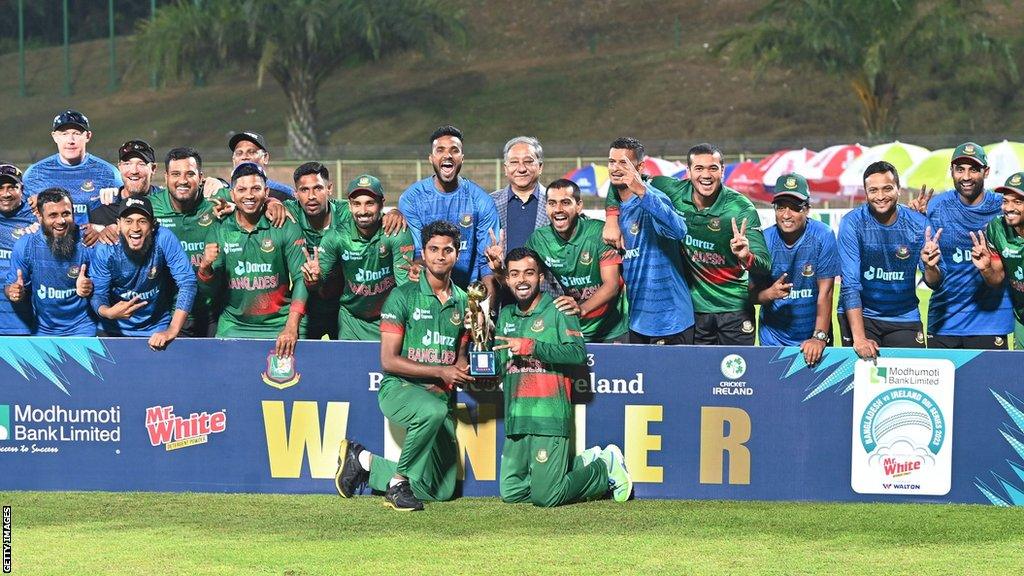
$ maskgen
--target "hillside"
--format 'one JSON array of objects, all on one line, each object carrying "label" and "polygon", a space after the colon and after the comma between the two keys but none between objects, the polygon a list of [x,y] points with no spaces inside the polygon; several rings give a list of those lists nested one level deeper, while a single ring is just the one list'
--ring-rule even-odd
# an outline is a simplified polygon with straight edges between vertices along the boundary
[{"label": "hillside", "polygon": [[[766,152],[780,147],[861,141],[856,99],[836,82],[823,76],[771,71],[761,76],[709,55],[707,48],[721,30],[742,24],[760,2],[737,0],[641,0],[637,2],[524,0],[512,7],[482,0],[458,0],[470,32],[467,47],[447,46],[429,57],[407,56],[336,73],[319,96],[325,158],[422,157],[426,153],[424,139],[436,125],[451,122],[464,129],[471,157],[494,157],[505,139],[520,132],[537,135],[546,145],[549,156],[601,155],[613,137],[631,133],[647,142],[654,153],[679,155],[695,140],[723,142],[729,152]],[[194,144],[212,160],[227,160],[226,139],[236,129],[263,131],[280,159],[283,153],[285,100],[272,81],[258,89],[252,71],[227,69],[199,89],[176,79],[155,92],[149,88],[149,72],[132,59],[132,37],[121,37],[117,47],[121,77],[120,90],[108,95],[107,43],[96,41],[73,45],[74,95],[62,96],[63,66],[61,48],[38,49],[27,54],[29,98],[18,97],[17,53],[0,56],[0,108],[3,112],[5,138],[0,143],[0,157],[23,163],[53,152],[48,123],[57,110],[70,106],[84,111],[93,120],[95,137],[90,149],[108,157],[126,137],[146,138],[159,150],[178,144]],[[982,140],[1020,137],[1024,108],[1019,98],[1003,109],[957,107],[942,98],[942,79],[924,76],[905,96],[901,139],[936,147],[968,134]],[[993,3],[992,30],[1019,31],[1024,17],[1006,5]]]}]

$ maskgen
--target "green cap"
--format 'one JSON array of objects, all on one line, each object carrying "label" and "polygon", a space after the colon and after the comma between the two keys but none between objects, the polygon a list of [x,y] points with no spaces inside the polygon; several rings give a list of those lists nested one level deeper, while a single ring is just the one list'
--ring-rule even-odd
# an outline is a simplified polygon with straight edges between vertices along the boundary
[{"label": "green cap", "polygon": [[369,174],[363,174],[353,179],[349,184],[347,190],[347,195],[351,197],[358,192],[365,191],[370,193],[379,199],[384,199],[384,193],[383,187],[379,179]]},{"label": "green cap", "polygon": [[1009,177],[1003,186],[996,187],[994,192],[1003,193],[1014,193],[1024,197],[1024,172],[1017,172]]},{"label": "green cap", "polygon": [[953,153],[951,163],[956,164],[962,160],[969,160],[983,167],[988,167],[987,155],[983,147],[973,142],[966,142],[956,147]]},{"label": "green cap", "polygon": [[810,196],[806,179],[801,175],[794,173],[789,173],[781,176],[777,179],[774,190],[773,202],[779,198],[785,196],[791,197],[803,202],[810,202]]}]

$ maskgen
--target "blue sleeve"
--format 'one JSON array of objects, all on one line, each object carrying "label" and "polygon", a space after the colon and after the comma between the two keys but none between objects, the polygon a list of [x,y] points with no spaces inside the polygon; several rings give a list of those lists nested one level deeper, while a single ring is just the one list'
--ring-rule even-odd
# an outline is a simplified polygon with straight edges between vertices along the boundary
[{"label": "blue sleeve", "polygon": [[178,288],[176,308],[187,312],[191,311],[197,290],[197,282],[196,277],[187,254],[174,234],[169,230],[161,228],[157,238],[167,262],[167,265]]},{"label": "blue sleeve", "polygon": [[837,241],[830,229],[826,227],[819,232],[819,258],[817,276],[818,279],[833,278],[841,274]]},{"label": "blue sleeve", "polygon": [[100,244],[93,251],[92,257],[88,262],[87,273],[88,271],[88,277],[92,279],[94,288],[90,303],[94,311],[98,314],[100,306],[106,306],[110,305],[110,273],[108,265],[110,250],[106,244]]},{"label": "blue sleeve", "polygon": [[421,236],[423,224],[421,220],[421,216],[415,206],[415,200],[414,196],[418,195],[418,191],[417,184],[413,184],[403,192],[399,199],[398,208],[406,220],[407,225],[412,236],[415,249],[414,258],[422,255],[422,251]]},{"label": "blue sleeve", "polygon": [[477,272],[476,277],[480,279],[493,274],[487,262],[485,251],[491,244],[491,231],[497,237],[500,231],[500,223],[496,205],[492,197],[481,189],[476,192],[477,225],[475,230],[476,254],[477,258],[476,267]]},{"label": "blue sleeve", "polygon": [[681,241],[685,240],[687,229],[686,222],[682,215],[676,212],[668,197],[663,193],[649,184],[645,184],[646,192],[638,205],[652,217],[655,229],[659,236],[671,238]]},{"label": "blue sleeve", "polygon": [[5,286],[12,284],[16,281],[17,275],[17,270],[21,269],[25,286],[29,293],[31,292],[30,286],[32,282],[30,261],[24,256],[31,237],[24,236],[17,240],[13,246],[10,262],[5,281]]},{"label": "blue sleeve", "polygon": [[860,281],[861,277],[860,240],[858,230],[859,222],[853,222],[858,219],[852,212],[840,221],[838,240],[841,274],[840,303],[845,310],[862,308],[861,294],[862,286]]}]

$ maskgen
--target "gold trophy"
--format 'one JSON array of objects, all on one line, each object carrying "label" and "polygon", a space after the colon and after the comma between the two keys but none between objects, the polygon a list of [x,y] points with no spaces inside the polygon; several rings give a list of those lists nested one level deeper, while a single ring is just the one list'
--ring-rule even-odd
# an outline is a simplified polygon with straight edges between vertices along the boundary
[{"label": "gold trophy", "polygon": [[491,326],[486,309],[481,303],[485,301],[488,295],[487,287],[481,282],[473,282],[467,288],[467,324],[470,331],[471,341],[469,355],[470,375],[480,377],[496,376],[495,354],[491,349]]}]

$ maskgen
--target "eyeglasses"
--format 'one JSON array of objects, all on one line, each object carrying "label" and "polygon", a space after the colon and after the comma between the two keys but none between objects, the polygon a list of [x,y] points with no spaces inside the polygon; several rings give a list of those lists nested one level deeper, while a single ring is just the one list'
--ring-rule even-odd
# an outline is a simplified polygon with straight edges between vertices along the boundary
[{"label": "eyeglasses", "polygon": [[521,160],[510,160],[506,162],[507,167],[516,168],[522,166],[528,169],[531,169],[541,164],[535,160],[531,158]]}]

